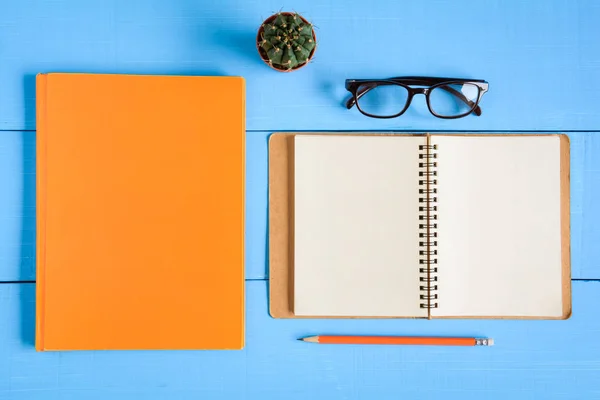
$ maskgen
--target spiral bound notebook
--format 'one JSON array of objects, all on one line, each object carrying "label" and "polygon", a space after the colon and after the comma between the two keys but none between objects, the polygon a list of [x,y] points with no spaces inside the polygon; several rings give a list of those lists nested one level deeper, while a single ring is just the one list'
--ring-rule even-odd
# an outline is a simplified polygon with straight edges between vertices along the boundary
[{"label": "spiral bound notebook", "polygon": [[314,134],[274,134],[270,140],[270,308],[272,316],[278,318],[310,317],[423,318],[500,318],[567,319],[571,312],[569,226],[569,143],[566,135],[472,135]]}]

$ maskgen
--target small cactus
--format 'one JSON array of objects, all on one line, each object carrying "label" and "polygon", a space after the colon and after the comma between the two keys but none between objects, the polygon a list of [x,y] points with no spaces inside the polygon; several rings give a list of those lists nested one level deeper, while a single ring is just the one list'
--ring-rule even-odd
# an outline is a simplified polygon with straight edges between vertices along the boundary
[{"label": "small cactus", "polygon": [[262,25],[263,30],[259,44],[266,54],[268,58],[268,63],[277,69],[290,70],[301,66],[309,61],[311,54],[316,45],[313,34],[313,26],[302,19],[299,14],[278,13],[273,21]]}]

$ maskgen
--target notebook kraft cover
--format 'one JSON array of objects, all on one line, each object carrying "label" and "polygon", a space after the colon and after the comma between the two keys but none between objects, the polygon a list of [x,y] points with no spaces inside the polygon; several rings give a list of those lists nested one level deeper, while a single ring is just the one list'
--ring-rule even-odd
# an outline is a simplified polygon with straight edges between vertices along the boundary
[{"label": "notebook kraft cover", "polygon": [[[412,134],[402,133],[362,132],[358,133],[348,132],[308,132],[286,133],[272,133],[269,139],[269,310],[271,317],[279,319],[300,318],[373,319],[423,319],[423,317],[405,316],[377,317],[353,316],[296,316],[293,311],[294,307],[294,184],[294,136],[299,135],[409,136],[424,136],[428,145],[430,136],[550,136],[546,134],[442,134],[416,133]],[[570,146],[568,136],[563,134],[553,134],[560,137],[561,213],[562,298],[563,315],[559,317],[485,316],[434,317],[429,313],[428,319],[568,319],[571,314],[571,261],[570,238]]]}]

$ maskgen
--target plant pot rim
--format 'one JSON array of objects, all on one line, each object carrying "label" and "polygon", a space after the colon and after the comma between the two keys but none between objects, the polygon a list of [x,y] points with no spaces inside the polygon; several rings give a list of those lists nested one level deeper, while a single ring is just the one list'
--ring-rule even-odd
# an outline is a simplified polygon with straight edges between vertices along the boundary
[{"label": "plant pot rim", "polygon": [[280,14],[287,15],[298,15],[306,24],[312,24],[298,13],[292,12],[279,12],[272,15],[265,19],[259,28],[257,33],[256,42],[257,50],[261,59],[266,65],[279,72],[292,72],[302,68],[307,65],[314,56],[315,52],[317,48],[317,40],[313,25],[312,35],[315,42],[315,46],[311,52],[306,62],[296,67],[289,69],[281,69],[274,66],[267,61],[269,61],[264,50],[260,47],[259,42],[261,38],[261,34],[264,30],[263,25],[266,23],[270,22],[274,19]]}]

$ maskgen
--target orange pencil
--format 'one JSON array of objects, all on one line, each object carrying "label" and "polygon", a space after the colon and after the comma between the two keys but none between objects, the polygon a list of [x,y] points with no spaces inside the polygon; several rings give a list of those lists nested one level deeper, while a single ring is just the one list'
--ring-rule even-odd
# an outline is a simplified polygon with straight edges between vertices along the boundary
[{"label": "orange pencil", "polygon": [[493,339],[485,338],[453,337],[406,337],[384,336],[312,336],[299,339],[298,340],[311,343],[326,344],[354,344],[377,345],[419,345],[442,346],[492,346],[494,343]]}]

